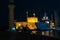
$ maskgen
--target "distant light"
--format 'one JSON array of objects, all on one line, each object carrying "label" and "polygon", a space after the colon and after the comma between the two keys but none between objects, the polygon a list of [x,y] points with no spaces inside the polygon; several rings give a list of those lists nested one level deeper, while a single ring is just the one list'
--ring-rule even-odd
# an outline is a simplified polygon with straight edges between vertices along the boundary
[{"label": "distant light", "polygon": [[48,17],[43,17],[42,21],[43,20],[48,20]]},{"label": "distant light", "polygon": [[42,18],[45,19],[45,17]]},{"label": "distant light", "polygon": [[16,30],[14,26],[12,29],[12,30]]},{"label": "distant light", "polygon": [[21,26],[21,24],[18,25]]},{"label": "distant light", "polygon": [[44,32],[42,32],[42,35],[44,35]]},{"label": "distant light", "polygon": [[33,16],[35,16],[35,13],[33,13]]},{"label": "distant light", "polygon": [[46,17],[46,20],[48,20],[48,17]]},{"label": "distant light", "polygon": [[45,20],[45,17],[43,17],[42,20]]},{"label": "distant light", "polygon": [[49,21],[45,21],[45,22],[49,24]]}]

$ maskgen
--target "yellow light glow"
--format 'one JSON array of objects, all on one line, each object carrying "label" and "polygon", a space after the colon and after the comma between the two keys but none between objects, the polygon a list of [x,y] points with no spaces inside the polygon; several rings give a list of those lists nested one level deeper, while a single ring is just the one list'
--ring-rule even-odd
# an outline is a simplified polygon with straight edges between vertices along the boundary
[{"label": "yellow light glow", "polygon": [[36,34],[38,32],[36,31],[32,31],[32,34]]},{"label": "yellow light glow", "polygon": [[24,27],[26,27],[27,23],[28,22],[16,22],[16,28],[17,30],[19,26]]},{"label": "yellow light glow", "polygon": [[27,20],[27,22],[34,22],[32,23],[38,22],[38,18],[36,17],[28,17]]},{"label": "yellow light glow", "polygon": [[42,35],[45,35],[44,31],[43,33],[42,31]]}]

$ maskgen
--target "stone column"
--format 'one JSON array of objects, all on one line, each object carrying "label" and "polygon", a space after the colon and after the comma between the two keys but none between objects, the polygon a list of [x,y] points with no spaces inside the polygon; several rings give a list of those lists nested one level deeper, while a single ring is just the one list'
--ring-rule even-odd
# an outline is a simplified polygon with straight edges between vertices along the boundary
[{"label": "stone column", "polygon": [[14,11],[15,5],[14,4],[10,4],[8,5],[9,11],[9,29],[12,27],[14,19]]}]

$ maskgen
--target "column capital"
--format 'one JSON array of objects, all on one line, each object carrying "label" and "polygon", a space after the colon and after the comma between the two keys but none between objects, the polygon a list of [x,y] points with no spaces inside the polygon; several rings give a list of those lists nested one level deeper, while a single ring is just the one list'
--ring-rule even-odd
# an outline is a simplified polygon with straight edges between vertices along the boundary
[{"label": "column capital", "polygon": [[10,3],[14,3],[14,0],[9,0]]}]

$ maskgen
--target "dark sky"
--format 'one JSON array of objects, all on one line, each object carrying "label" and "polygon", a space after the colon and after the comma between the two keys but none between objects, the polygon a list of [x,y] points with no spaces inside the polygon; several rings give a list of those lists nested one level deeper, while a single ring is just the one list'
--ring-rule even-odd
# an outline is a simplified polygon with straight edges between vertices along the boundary
[{"label": "dark sky", "polygon": [[[20,15],[17,16],[21,17],[24,17],[22,18],[27,17],[23,15],[26,15],[25,11],[26,12],[28,9],[30,17],[34,11],[35,13],[36,11],[36,15],[39,17],[41,17],[45,11],[46,13],[47,11],[47,15],[49,15],[55,11],[53,10],[59,10],[60,8],[59,9],[60,5],[59,1],[60,2],[59,0],[49,0],[51,1],[47,0],[18,0],[20,1],[15,0],[16,9],[15,10],[15,15],[16,13]],[[19,19],[19,18],[18,17],[18,19]],[[20,18],[20,20],[21,20],[21,19]],[[21,15],[22,15],[22,16],[21,16]]]},{"label": "dark sky", "polygon": [[[26,11],[30,12],[29,13],[29,16],[31,16],[33,12],[35,12],[37,17],[41,18],[42,17],[44,12],[46,12],[49,17],[51,16],[49,15],[54,13],[54,10],[58,11],[59,14],[60,12],[59,13],[60,9],[60,0],[15,0],[15,2],[14,2],[16,7],[15,8],[15,13],[14,11],[15,15],[14,13],[15,17],[15,20],[19,21],[23,20],[21,21],[26,21]],[[0,14],[1,14],[0,17],[0,26],[8,26],[8,13],[9,15],[8,10],[8,3],[9,5],[8,0],[0,0],[0,11],[1,9]],[[39,20],[40,20],[40,19],[39,18]]]}]

